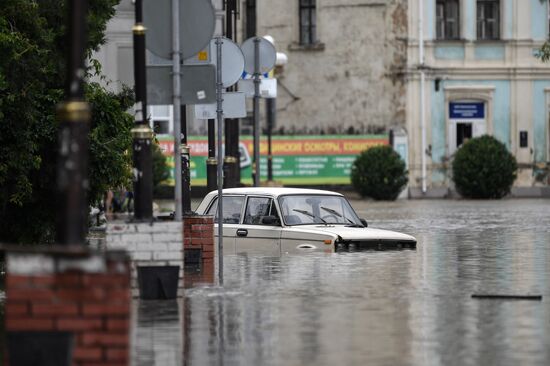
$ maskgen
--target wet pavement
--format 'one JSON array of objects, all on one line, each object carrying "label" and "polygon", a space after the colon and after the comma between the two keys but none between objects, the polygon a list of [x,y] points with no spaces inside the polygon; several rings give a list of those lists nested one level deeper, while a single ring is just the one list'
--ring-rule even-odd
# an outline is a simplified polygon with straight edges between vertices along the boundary
[{"label": "wet pavement", "polygon": [[[313,253],[297,256],[268,257],[254,256],[225,256],[224,261],[224,284],[196,284],[186,290],[185,298],[178,301],[134,301],[133,365],[368,365],[549,365],[550,358],[550,200],[446,201],[351,202],[359,215],[369,220],[369,226],[401,231],[418,238],[417,250],[331,254]],[[542,301],[472,299],[471,294],[543,295]]]}]

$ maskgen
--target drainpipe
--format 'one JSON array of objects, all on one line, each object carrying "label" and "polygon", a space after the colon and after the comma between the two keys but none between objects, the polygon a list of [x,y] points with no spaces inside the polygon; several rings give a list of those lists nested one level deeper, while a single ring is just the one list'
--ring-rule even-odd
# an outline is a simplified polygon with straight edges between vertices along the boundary
[{"label": "drainpipe", "polygon": [[422,171],[421,175],[422,185],[422,193],[425,194],[427,189],[426,186],[426,132],[425,109],[425,75],[424,68],[425,66],[424,51],[423,19],[424,15],[423,0],[419,0],[419,19],[418,23],[419,31],[419,61],[420,83],[420,112],[421,134],[421,163]]}]

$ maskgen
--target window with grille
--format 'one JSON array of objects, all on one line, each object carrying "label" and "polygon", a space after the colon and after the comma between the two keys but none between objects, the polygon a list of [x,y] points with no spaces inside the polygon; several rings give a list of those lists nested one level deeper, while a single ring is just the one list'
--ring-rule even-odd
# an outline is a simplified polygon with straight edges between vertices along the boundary
[{"label": "window with grille", "polygon": [[460,35],[459,31],[460,27],[459,8],[459,0],[437,0],[436,5],[436,38],[442,40],[452,40],[459,39]]},{"label": "window with grille", "polygon": [[477,39],[484,40],[495,40],[500,38],[500,0],[477,0]]},{"label": "window with grille", "polygon": [[316,33],[316,0],[299,0],[300,31],[300,44],[305,45],[312,45],[317,42]]}]

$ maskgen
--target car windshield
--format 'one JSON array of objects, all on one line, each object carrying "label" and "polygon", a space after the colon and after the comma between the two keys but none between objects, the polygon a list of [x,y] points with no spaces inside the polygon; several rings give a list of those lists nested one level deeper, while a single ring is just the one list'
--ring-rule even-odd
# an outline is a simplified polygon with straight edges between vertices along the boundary
[{"label": "car windshield", "polygon": [[354,226],[363,226],[360,220],[347,200],[343,196],[327,195],[286,195],[279,198],[279,203],[285,224],[291,226],[296,225],[319,224],[340,224]]}]

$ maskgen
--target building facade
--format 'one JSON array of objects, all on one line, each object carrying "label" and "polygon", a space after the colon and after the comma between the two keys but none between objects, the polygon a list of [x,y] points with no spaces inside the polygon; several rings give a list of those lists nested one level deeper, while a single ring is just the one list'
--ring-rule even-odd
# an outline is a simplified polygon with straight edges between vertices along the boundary
[{"label": "building facade", "polygon": [[332,134],[385,133],[394,126],[405,127],[406,93],[404,74],[406,66],[407,2],[403,0],[241,0],[241,40],[256,34],[260,36],[269,35],[274,38],[277,51],[287,53],[289,62],[278,76],[277,124],[276,131],[283,134]]},{"label": "building facade", "polygon": [[547,0],[410,0],[408,10],[407,122],[409,145],[410,194],[415,197],[430,196],[445,196],[452,193],[451,166],[454,153],[466,139],[486,134],[492,135],[506,145],[518,161],[519,170],[512,194],[519,195],[540,195],[547,191],[550,154],[549,134],[550,86],[550,64],[545,64],[536,57],[539,48],[543,45],[549,34],[549,6]]}]

